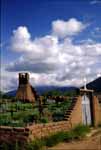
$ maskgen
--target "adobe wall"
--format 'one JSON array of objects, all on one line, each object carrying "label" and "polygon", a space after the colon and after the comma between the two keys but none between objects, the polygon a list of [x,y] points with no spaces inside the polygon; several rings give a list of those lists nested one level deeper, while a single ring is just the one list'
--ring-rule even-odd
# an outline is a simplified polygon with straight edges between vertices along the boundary
[{"label": "adobe wall", "polygon": [[30,140],[34,138],[40,138],[45,137],[60,131],[67,131],[71,129],[70,124],[66,121],[59,121],[61,122],[56,122],[52,123],[42,124],[34,125],[30,126],[29,131],[30,129],[30,134],[29,138]]},{"label": "adobe wall", "polygon": [[100,103],[99,114],[99,124],[101,124],[101,105]]},{"label": "adobe wall", "polygon": [[45,137],[60,131],[67,131],[71,129],[71,125],[70,122],[66,121],[62,121],[58,122],[55,122],[43,124],[34,124],[30,126],[25,128],[5,127],[1,126],[0,129],[0,142],[7,142],[7,143],[11,142],[20,141],[24,142],[26,141],[30,141],[36,138],[40,138]]},{"label": "adobe wall", "polygon": [[[75,107],[74,108],[71,115],[69,119],[69,123],[71,126],[72,127],[76,127],[74,126],[80,123],[82,124],[82,98],[83,97],[79,96]],[[93,96],[93,112],[94,126],[99,126],[97,125],[101,124],[101,105],[99,103],[97,96]]]},{"label": "adobe wall", "polygon": [[78,124],[82,124],[82,106],[81,101],[82,103],[81,96],[78,97],[78,98],[75,106],[69,119],[69,125],[70,123],[71,127],[74,127]]},{"label": "adobe wall", "polygon": [[6,142],[7,143],[11,142],[20,141],[23,143],[23,142],[30,141],[36,138],[41,138],[47,136],[51,134],[53,134],[59,131],[67,131],[71,129],[69,128],[71,128],[69,123],[66,121],[62,121],[53,123],[41,124],[34,124],[30,126],[25,128],[15,127],[7,127],[1,126],[0,129],[0,143]]},{"label": "adobe wall", "polygon": [[79,97],[74,108],[72,112],[69,120],[67,121],[62,121],[49,123],[43,124],[34,124],[26,127],[26,128],[4,127],[0,127],[0,141],[4,141],[8,142],[17,140],[19,141],[23,141],[21,142],[32,140],[36,138],[41,138],[46,136],[50,136],[48,135],[53,134],[60,131],[67,131],[71,129],[73,127],[82,122],[82,118],[81,114],[82,116],[81,109],[81,97]]},{"label": "adobe wall", "polygon": [[11,142],[12,143],[17,141],[21,141],[22,143],[28,140],[29,133],[29,129],[27,128],[17,127],[19,128],[15,127],[12,127],[0,126],[0,143],[6,142],[4,143],[10,143]]},{"label": "adobe wall", "polygon": [[94,123],[95,127],[96,126],[100,124],[101,122],[101,115],[100,117],[101,113],[101,108],[99,104],[97,96],[94,96],[93,99],[93,109]]}]

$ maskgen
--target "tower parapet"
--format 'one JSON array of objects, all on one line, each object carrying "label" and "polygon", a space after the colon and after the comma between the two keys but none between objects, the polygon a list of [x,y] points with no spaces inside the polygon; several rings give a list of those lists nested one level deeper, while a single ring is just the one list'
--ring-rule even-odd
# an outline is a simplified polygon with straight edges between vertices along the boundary
[{"label": "tower parapet", "polygon": [[19,86],[22,85],[30,83],[29,82],[29,74],[27,73],[19,73]]}]

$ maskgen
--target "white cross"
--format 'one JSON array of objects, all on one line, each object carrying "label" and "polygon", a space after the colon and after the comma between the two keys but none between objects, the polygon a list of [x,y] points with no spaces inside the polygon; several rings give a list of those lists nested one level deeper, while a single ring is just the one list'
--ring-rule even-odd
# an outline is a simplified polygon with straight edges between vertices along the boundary
[{"label": "white cross", "polygon": [[85,77],[84,80],[84,89],[87,90],[86,83],[87,83],[87,79]]}]

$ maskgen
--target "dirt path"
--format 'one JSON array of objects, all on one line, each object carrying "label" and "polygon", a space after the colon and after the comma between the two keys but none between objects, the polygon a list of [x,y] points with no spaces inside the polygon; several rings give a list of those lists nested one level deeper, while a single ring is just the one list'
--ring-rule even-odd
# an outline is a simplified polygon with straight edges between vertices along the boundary
[{"label": "dirt path", "polygon": [[68,143],[61,143],[53,147],[48,149],[49,150],[101,150],[101,133],[98,133],[98,134],[83,140],[79,141],[75,141]]}]

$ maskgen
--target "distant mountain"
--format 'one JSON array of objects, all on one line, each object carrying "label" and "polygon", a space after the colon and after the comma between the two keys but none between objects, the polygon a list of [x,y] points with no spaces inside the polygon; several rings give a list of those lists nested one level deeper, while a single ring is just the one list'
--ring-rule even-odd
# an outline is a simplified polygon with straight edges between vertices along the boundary
[{"label": "distant mountain", "polygon": [[101,92],[101,77],[98,78],[91,82],[87,84],[87,88],[90,89],[92,89],[96,92]]},{"label": "distant mountain", "polygon": [[61,92],[71,91],[79,89],[76,87],[70,86],[66,87],[65,85],[65,87],[55,86],[39,86],[35,88],[36,90],[36,92],[37,90],[39,94],[44,94],[42,93],[47,92],[53,90],[57,90]]},{"label": "distant mountain", "polygon": [[[66,86],[68,87],[64,86],[66,87],[54,86],[36,86],[35,88],[39,95],[40,95],[46,92],[53,90],[57,90],[62,92],[69,91],[73,91],[78,90],[78,88],[73,86]],[[87,88],[90,89],[92,89],[96,92],[101,92],[101,77],[100,77],[95,80],[87,84]],[[10,91],[4,94],[11,96],[15,96],[16,95],[16,91],[18,90],[13,90],[15,91]]]},{"label": "distant mountain", "polygon": [[[62,92],[69,91],[73,91],[79,89],[76,87],[72,87],[74,86],[69,87],[65,87],[53,86],[36,86],[35,88],[39,95],[40,95],[46,92],[53,90],[57,90]],[[16,94],[16,91],[18,90],[13,90],[15,91],[10,91],[6,93],[6,95],[13,96],[17,95]]]},{"label": "distant mountain", "polygon": [[14,91],[10,91],[4,94],[10,96],[15,97],[17,90],[12,90]]}]

